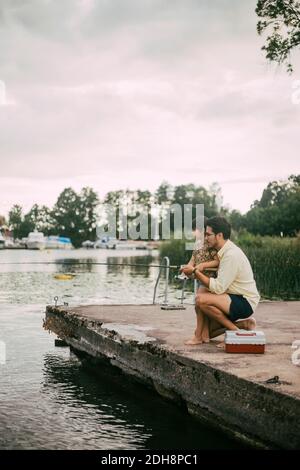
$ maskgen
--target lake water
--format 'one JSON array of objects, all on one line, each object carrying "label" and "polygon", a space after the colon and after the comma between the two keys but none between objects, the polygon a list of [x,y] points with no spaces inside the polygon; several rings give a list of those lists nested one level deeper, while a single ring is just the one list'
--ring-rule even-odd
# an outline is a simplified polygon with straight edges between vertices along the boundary
[{"label": "lake water", "polygon": [[[151,303],[154,284],[159,269],[147,267],[94,266],[91,262],[107,262],[111,264],[121,262],[157,264],[158,260],[141,252],[137,257],[131,252],[99,250],[49,251],[11,250],[0,250],[0,449],[197,449],[221,449],[242,447],[220,434],[207,428],[171,403],[167,402],[153,392],[133,383],[116,370],[105,367],[98,373],[83,366],[78,358],[66,348],[55,348],[54,343],[55,336],[43,330],[42,325],[46,304],[52,303],[55,296],[59,296],[59,303],[67,302],[71,305],[90,303]],[[69,261],[80,258],[81,266],[11,264],[2,263],[55,262]],[[56,280],[53,275],[60,272],[73,272],[77,275],[70,281]],[[172,300],[179,296],[174,287],[170,288]],[[160,294],[164,293],[162,284]]]}]

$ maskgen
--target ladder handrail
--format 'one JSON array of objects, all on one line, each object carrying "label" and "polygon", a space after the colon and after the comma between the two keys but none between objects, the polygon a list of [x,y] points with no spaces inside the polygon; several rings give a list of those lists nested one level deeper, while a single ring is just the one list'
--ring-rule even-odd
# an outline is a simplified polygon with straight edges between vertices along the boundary
[{"label": "ladder handrail", "polygon": [[160,276],[161,278],[162,269],[166,269],[166,279],[164,300],[164,304],[167,304],[168,302],[168,291],[169,277],[170,265],[170,261],[169,257],[165,256],[163,259],[163,263],[165,260],[165,265],[161,265],[155,285],[154,289],[153,300],[153,305],[155,304],[157,287],[159,282]]}]

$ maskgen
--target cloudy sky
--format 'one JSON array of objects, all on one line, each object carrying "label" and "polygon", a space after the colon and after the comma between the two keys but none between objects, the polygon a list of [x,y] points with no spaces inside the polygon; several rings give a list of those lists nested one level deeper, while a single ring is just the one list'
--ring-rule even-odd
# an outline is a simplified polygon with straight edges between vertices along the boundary
[{"label": "cloudy sky", "polygon": [[107,191],[129,187],[154,190],[164,179],[175,185],[192,182],[207,187],[216,181],[221,185],[225,204],[245,212],[270,180],[282,178],[299,171],[299,144],[300,106],[293,97],[300,86],[300,67],[298,57],[294,57],[295,72],[291,77],[282,69],[267,63],[261,50],[263,41],[256,32],[255,0],[0,0],[0,214],[6,214],[13,203],[21,203],[26,210],[34,203],[53,205],[60,191],[69,185],[77,190],[86,185],[92,186],[102,197]]}]

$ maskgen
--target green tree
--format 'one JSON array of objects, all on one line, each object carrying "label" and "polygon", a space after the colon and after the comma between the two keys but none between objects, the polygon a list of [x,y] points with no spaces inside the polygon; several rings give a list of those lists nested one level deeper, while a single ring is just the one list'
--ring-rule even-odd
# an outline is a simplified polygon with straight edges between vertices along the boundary
[{"label": "green tree", "polygon": [[183,207],[184,204],[193,204],[193,219],[196,215],[196,204],[204,204],[204,212],[207,217],[212,217],[218,213],[218,208],[216,200],[218,195],[214,192],[214,186],[211,192],[202,186],[196,186],[193,184],[188,184],[186,185],[180,185],[175,187],[172,203],[177,203]]},{"label": "green tree", "polygon": [[70,237],[75,247],[79,247],[82,240],[82,235],[80,231],[81,222],[80,213],[80,199],[77,193],[71,188],[65,188],[59,196],[55,204],[52,212],[52,216],[55,222],[56,234],[63,236]]},{"label": "green tree", "polygon": [[300,45],[300,3],[295,0],[258,0],[256,8],[256,12],[259,18],[257,25],[257,29],[259,36],[268,29],[270,32],[262,49],[266,54],[266,58],[279,64],[286,64],[287,72],[292,72],[293,68],[290,62],[290,55],[291,51]]},{"label": "green tree", "polygon": [[250,210],[245,217],[245,226],[249,232],[262,235],[287,235],[292,236],[296,234],[300,231],[300,179],[299,175],[291,175],[287,181],[276,181],[270,182],[264,190],[261,199],[254,202]]},{"label": "green tree", "polygon": [[97,214],[96,210],[99,202],[98,197],[94,190],[90,188],[83,188],[78,195],[72,188],[66,188],[59,196],[53,209],[52,214],[57,235],[65,236],[71,238],[72,242],[75,247],[80,247],[83,241],[89,238],[95,237]]},{"label": "green tree", "polygon": [[34,204],[29,212],[25,215],[24,220],[22,225],[23,229],[28,233],[35,230],[44,233],[44,235],[49,235],[52,233],[53,229],[54,220],[53,220],[51,211],[48,207],[44,206],[39,206],[36,204]]},{"label": "green tree", "polygon": [[116,191],[111,191],[107,193],[104,199],[104,203],[107,204],[111,204],[116,206],[120,204],[120,201],[124,201],[123,200],[126,194],[124,190],[118,190]]},{"label": "green tree", "polygon": [[240,212],[236,210],[232,210],[228,215],[226,213],[226,217],[228,218],[231,225],[234,230],[239,231],[243,228],[244,228],[245,224],[244,217]]},{"label": "green tree", "polygon": [[28,233],[24,234],[22,230],[23,216],[23,211],[21,206],[16,204],[12,208],[9,212],[8,216],[8,220],[9,226],[12,231],[15,238],[21,238],[27,236]]},{"label": "green tree", "polygon": [[138,189],[136,193],[136,203],[143,206],[143,207],[150,208],[153,198],[151,192],[147,190],[142,190]]},{"label": "green tree", "polygon": [[96,240],[97,213],[97,209],[99,205],[99,199],[97,194],[92,188],[88,187],[83,187],[79,195],[80,203],[80,209],[81,225],[80,227],[83,240],[82,241],[89,239]]},{"label": "green tree", "polygon": [[[135,193],[134,197],[135,217],[139,217],[139,220],[147,221],[147,225],[148,229],[146,233],[146,239],[151,238],[151,215],[150,210],[152,205],[154,201],[154,197],[149,190],[142,190],[138,189]],[[139,231],[140,237],[144,239],[142,230],[141,232],[141,227],[137,228]]]},{"label": "green tree", "polygon": [[[129,229],[131,222],[136,221],[137,218],[142,216],[147,217],[148,223],[148,233],[147,238],[149,238],[151,229],[150,216],[149,210],[154,199],[154,198],[150,191],[137,189],[139,190],[134,191],[127,189],[126,190],[112,191],[107,194],[104,199],[104,203],[112,205],[115,208],[117,221],[117,238],[122,229],[123,234],[124,227],[122,226],[121,213],[122,210],[123,215],[127,214],[127,229]],[[125,234],[129,239],[129,233]]]},{"label": "green tree", "polygon": [[107,193],[104,199],[104,204],[107,204],[113,206],[116,212],[117,227],[116,228],[116,236],[118,239],[119,235],[119,231],[123,228],[120,225],[120,210],[121,205],[125,203],[126,199],[126,191],[122,190],[119,190],[115,191],[111,191]]},{"label": "green tree", "polygon": [[[207,217],[210,217],[217,214],[218,211],[216,201],[215,185],[213,188],[212,186],[212,191],[208,190],[201,186],[197,186],[191,183],[183,185],[179,185],[175,187],[171,194],[167,183],[163,183],[156,192],[156,199],[159,195],[159,200],[164,202],[163,203],[164,210],[162,214],[162,221],[166,216],[166,210],[168,206],[178,204],[182,209],[182,215],[185,205],[191,205],[192,208],[186,207],[187,214],[191,209],[191,219],[196,218],[196,204],[204,204],[204,212]],[[170,221],[171,231],[174,232],[175,216],[171,212]],[[169,198],[168,202],[165,201],[169,193],[171,197]],[[182,216],[182,231],[183,229],[184,219]]]},{"label": "green tree", "polygon": [[172,199],[174,191],[172,186],[166,181],[163,181],[157,189],[154,195],[155,200],[157,204],[162,205],[166,203],[170,203]]}]

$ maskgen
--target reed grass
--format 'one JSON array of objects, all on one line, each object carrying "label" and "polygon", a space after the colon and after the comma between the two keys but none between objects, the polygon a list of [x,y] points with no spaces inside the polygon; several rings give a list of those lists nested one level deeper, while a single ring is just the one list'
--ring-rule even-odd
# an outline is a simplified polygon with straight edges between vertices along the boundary
[{"label": "reed grass", "polygon": [[[249,234],[243,234],[239,237],[234,237],[233,241],[240,246],[247,256],[251,264],[258,289],[262,298],[274,300],[300,300],[300,238],[294,238],[266,237],[256,236]],[[185,240],[172,240],[162,244],[160,250],[160,257],[169,256],[171,264],[181,265],[188,262],[192,252],[185,250]]]}]

